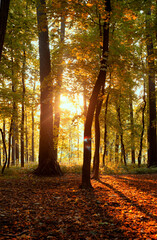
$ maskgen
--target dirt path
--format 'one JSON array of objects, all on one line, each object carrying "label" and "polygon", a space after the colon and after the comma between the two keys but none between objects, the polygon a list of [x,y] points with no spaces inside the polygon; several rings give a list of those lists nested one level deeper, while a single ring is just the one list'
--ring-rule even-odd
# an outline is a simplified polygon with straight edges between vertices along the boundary
[{"label": "dirt path", "polygon": [[0,179],[0,239],[61,239],[73,240],[78,239],[82,240],[101,239],[157,239],[157,174],[108,176],[102,176],[100,182],[92,180],[94,191],[88,191],[79,189],[80,179],[80,175],[69,174],[59,178],[38,178],[31,175],[25,175],[19,178],[5,179],[1,176]]}]

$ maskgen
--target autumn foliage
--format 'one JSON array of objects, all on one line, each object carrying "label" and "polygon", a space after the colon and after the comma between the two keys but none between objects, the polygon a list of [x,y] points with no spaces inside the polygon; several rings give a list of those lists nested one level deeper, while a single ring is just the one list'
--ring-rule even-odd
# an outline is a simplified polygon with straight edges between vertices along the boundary
[{"label": "autumn foliage", "polygon": [[78,174],[66,174],[62,177],[46,178],[39,178],[32,175],[24,174],[19,177],[9,179],[4,177],[0,179],[0,203],[1,207],[0,212],[0,240],[9,239],[84,239],[88,240],[95,239],[157,239],[157,207],[156,203],[157,191],[157,174],[125,175],[102,175],[99,182],[92,179],[92,184],[95,189],[90,191],[79,189],[79,185],[82,177]]}]

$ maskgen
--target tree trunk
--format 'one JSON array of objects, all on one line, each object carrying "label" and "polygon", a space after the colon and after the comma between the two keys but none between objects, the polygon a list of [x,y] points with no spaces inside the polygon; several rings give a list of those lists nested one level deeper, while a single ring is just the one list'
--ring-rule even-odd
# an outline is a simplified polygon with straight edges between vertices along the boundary
[{"label": "tree trunk", "polygon": [[0,142],[0,166],[2,166],[2,160],[1,147],[1,140]]},{"label": "tree trunk", "polygon": [[104,123],[104,145],[103,160],[103,166],[105,166],[105,158],[107,150],[107,112],[108,108],[109,96],[109,91],[106,98],[105,106],[105,110]]},{"label": "tree trunk", "polygon": [[10,126],[9,135],[8,148],[8,157],[7,166],[9,169],[10,164],[10,160],[11,150],[11,139],[12,131],[13,117],[11,120]]},{"label": "tree trunk", "polygon": [[102,98],[98,100],[96,109],[95,118],[95,147],[94,162],[93,173],[93,177],[91,178],[98,180],[99,178],[99,171],[100,157],[99,153],[100,145],[100,128],[99,117],[103,101],[103,98]]},{"label": "tree trunk", "polygon": [[155,86],[155,72],[154,57],[154,53],[152,37],[150,33],[151,25],[150,21],[151,15],[151,10],[149,10],[147,14],[146,29],[146,37],[147,51],[147,55],[148,75],[148,87],[149,107],[149,117],[148,136],[148,167],[155,166],[157,166],[157,153],[156,146],[157,148],[156,139],[156,105]]},{"label": "tree trunk", "polygon": [[5,139],[4,133],[1,128],[0,130],[2,137],[3,146],[5,157],[4,166],[3,164],[2,171],[2,175],[4,171],[7,163],[7,152],[6,148]]},{"label": "tree trunk", "polygon": [[[6,133],[5,135],[6,130],[5,132],[6,128],[5,119],[3,121],[3,131],[4,143],[5,141],[5,137]],[[3,164],[4,164],[6,157],[5,148],[3,146]],[[3,143],[3,145],[4,145],[4,144]]]},{"label": "tree trunk", "polygon": [[121,119],[120,106],[118,105],[116,109],[117,111],[118,118],[120,130],[120,135],[121,143],[122,157],[125,165],[127,165],[126,161],[126,157],[124,144],[123,137],[123,131]]},{"label": "tree trunk", "polygon": [[25,114],[25,145],[26,143],[25,148],[25,160],[27,164],[28,162],[29,155],[28,142],[28,124],[27,115],[27,111]]},{"label": "tree trunk", "polygon": [[32,161],[33,163],[35,159],[34,148],[34,110],[32,106]]},{"label": "tree trunk", "polygon": [[138,157],[138,167],[140,167],[141,163],[142,150],[143,144],[143,137],[144,133],[145,121],[144,115],[146,106],[146,102],[145,91],[145,77],[144,80],[144,88],[143,101],[142,116],[142,130],[140,140],[140,147]]},{"label": "tree trunk", "polygon": [[115,142],[115,163],[118,163],[119,161],[119,151],[118,153],[119,149],[119,135],[116,131]]},{"label": "tree trunk", "polygon": [[134,135],[134,124],[133,111],[133,107],[132,100],[131,91],[129,91],[130,95],[129,98],[130,104],[129,102],[130,108],[130,118],[131,132],[131,150],[132,164],[135,164],[135,150]]},{"label": "tree trunk", "polygon": [[39,155],[39,163],[38,167],[35,172],[36,174],[53,176],[56,175],[63,175],[55,157],[53,138],[53,107],[52,102],[53,96],[51,74],[50,52],[49,50],[48,27],[46,13],[46,5],[45,0],[39,0],[37,8],[37,15],[39,34],[39,44],[40,66],[40,77],[41,89],[40,104],[41,108],[40,119],[40,132]]},{"label": "tree trunk", "polygon": [[21,126],[21,167],[24,167],[24,127],[25,111],[24,101],[25,95],[25,75],[26,59],[26,54],[24,49],[23,54],[23,60],[22,75],[22,91],[23,89],[22,94],[22,111]]},{"label": "tree trunk", "polygon": [[1,58],[3,46],[5,34],[6,31],[7,21],[9,8],[10,0],[1,0],[0,3],[0,60],[1,62]]},{"label": "tree trunk", "polygon": [[92,95],[90,99],[86,118],[84,133],[84,154],[82,172],[82,182],[81,187],[84,188],[91,188],[90,174],[91,162],[91,130],[93,119],[95,109],[97,102],[98,96],[101,88],[104,84],[106,79],[107,63],[108,52],[109,38],[109,19],[111,7],[110,6],[110,0],[106,0],[106,5],[107,19],[104,20],[103,29],[103,57],[101,63],[101,68],[99,73],[98,78],[93,89]]},{"label": "tree trunk", "polygon": [[55,146],[54,153],[56,160],[58,156],[57,152],[58,146],[59,129],[60,123],[60,97],[62,81],[63,68],[62,64],[63,60],[63,48],[65,33],[65,18],[63,15],[61,18],[61,32],[60,36],[61,44],[60,50],[61,48],[60,56],[61,54],[59,61],[60,59],[59,63],[60,67],[58,68],[57,79],[57,83],[55,95],[55,111],[54,128],[53,134],[54,136],[54,148]]},{"label": "tree trunk", "polygon": [[11,165],[14,166],[15,164],[15,133],[14,135],[15,131],[15,123],[13,119],[12,135],[12,154]]},{"label": "tree trunk", "polygon": [[19,132],[18,121],[16,121],[15,130],[15,155],[16,165],[20,164],[19,163]]}]

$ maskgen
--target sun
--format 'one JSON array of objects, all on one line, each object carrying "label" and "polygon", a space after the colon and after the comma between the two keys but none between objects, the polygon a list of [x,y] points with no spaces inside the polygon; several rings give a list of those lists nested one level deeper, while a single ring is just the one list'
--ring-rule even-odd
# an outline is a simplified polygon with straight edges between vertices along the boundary
[{"label": "sun", "polygon": [[73,99],[72,97],[68,97],[67,95],[62,94],[60,97],[60,107],[61,111],[68,111],[72,114],[80,114],[82,112],[83,104],[83,96],[80,94],[74,95]]}]

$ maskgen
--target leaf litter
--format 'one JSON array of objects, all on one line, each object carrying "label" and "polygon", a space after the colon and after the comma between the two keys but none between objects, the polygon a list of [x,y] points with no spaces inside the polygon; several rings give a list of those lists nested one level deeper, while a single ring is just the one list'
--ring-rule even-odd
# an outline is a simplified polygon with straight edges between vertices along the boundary
[{"label": "leaf litter", "polygon": [[66,239],[70,240],[77,239],[81,240],[108,239],[157,239],[157,174],[125,175],[101,175],[100,181],[92,180],[93,190],[84,190],[79,188],[81,180],[81,175],[69,173],[60,178],[56,177],[50,178],[40,178],[29,174],[24,177],[14,178],[9,180],[2,177],[0,179],[0,240],[9,239],[61,239]]}]

